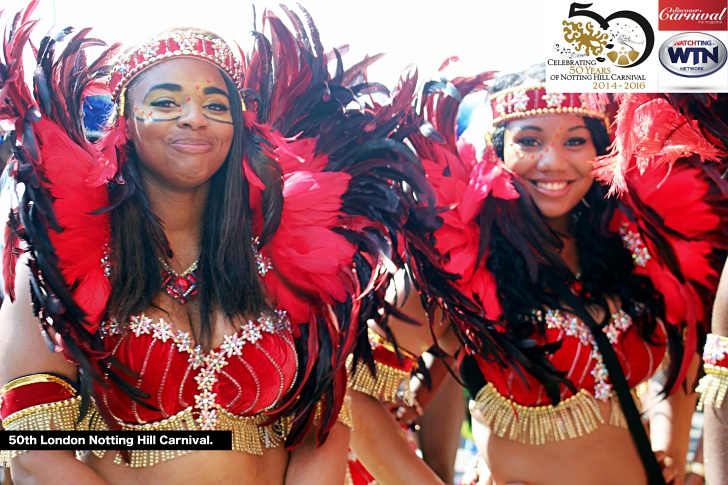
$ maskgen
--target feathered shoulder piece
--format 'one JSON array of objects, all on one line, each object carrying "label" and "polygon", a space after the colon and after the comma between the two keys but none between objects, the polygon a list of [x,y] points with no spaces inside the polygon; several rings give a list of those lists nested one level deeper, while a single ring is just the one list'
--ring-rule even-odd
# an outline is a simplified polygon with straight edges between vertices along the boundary
[{"label": "feathered shoulder piece", "polygon": [[[110,234],[109,215],[94,213],[109,204],[106,186],[92,187],[85,180],[97,164],[95,150],[85,137],[82,117],[84,92],[89,85],[99,83],[107,74],[106,67],[117,46],[107,49],[92,63],[87,62],[85,49],[107,45],[100,40],[88,37],[89,30],[83,30],[68,39],[62,52],[56,53],[58,43],[71,34],[71,29],[63,30],[54,37],[44,37],[36,49],[29,40],[36,22],[30,18],[38,2],[32,1],[25,10],[16,15],[5,32],[0,68],[0,119],[14,122],[14,156],[11,160],[10,173],[14,180],[11,197],[15,198],[4,235],[5,243],[2,260],[5,296],[14,300],[15,265],[21,252],[28,252],[32,278],[32,301],[52,350],[61,350],[66,358],[81,366],[81,387],[89,390],[91,379],[108,372],[114,380],[117,375],[108,369],[105,352],[97,331],[111,289],[101,265]],[[23,58],[33,53],[37,60],[32,87],[27,84]]]},{"label": "feathered shoulder piece", "polygon": [[[284,202],[277,231],[270,235],[260,235],[259,257],[264,269],[263,279],[274,304],[288,312],[304,355],[299,384],[290,404],[297,409],[293,432],[289,436],[289,444],[295,444],[312,422],[315,402],[323,402],[320,438],[332,427],[346,391],[345,359],[352,352],[371,357],[366,334],[366,319],[378,316],[384,304],[381,291],[403,251],[403,241],[418,237],[414,228],[434,224],[434,199],[419,161],[403,141],[407,129],[404,123],[411,113],[417,79],[415,74],[403,76],[393,93],[380,84],[361,82],[370,58],[345,71],[339,52],[325,53],[317,29],[304,10],[302,17],[284,7],[285,18],[266,10],[253,54],[249,57],[243,93],[247,108],[246,121],[266,143],[271,157],[282,172]],[[253,229],[258,235],[267,215],[256,209]],[[260,184],[252,195],[252,208],[259,207]]]},{"label": "feathered shoulder piece", "polygon": [[614,122],[615,130],[614,141],[609,154],[598,161],[596,171],[598,178],[610,185],[610,194],[620,194],[630,189],[626,180],[628,172],[635,170],[642,173],[651,168],[663,165],[672,167],[678,159],[696,155],[701,162],[709,161],[718,162],[726,156],[726,134],[719,131],[728,129],[717,111],[726,102],[715,95],[702,94],[692,95],[682,95],[630,93],[619,96],[618,112]]},{"label": "feathered shoulder piece", "polygon": [[[611,193],[619,195],[623,211],[617,214],[613,229],[619,231],[628,248],[632,250],[637,271],[648,275],[664,298],[668,322],[678,326],[685,338],[686,356],[695,351],[709,329],[711,312],[719,278],[728,248],[728,182],[720,176],[726,169],[728,130],[726,114],[728,96],[704,94],[625,94],[619,99],[614,142],[609,155],[598,160],[596,170],[598,178],[610,185]],[[684,359],[676,382],[681,382],[687,370],[690,359]]]},{"label": "feathered shoulder piece", "polygon": [[527,262],[527,269],[533,280],[537,279],[539,266],[545,264],[560,265],[556,253],[541,249],[558,247],[558,241],[537,215],[524,189],[513,173],[507,170],[491,147],[487,148],[478,160],[474,146],[456,135],[456,118],[459,105],[466,94],[485,88],[484,82],[493,77],[490,72],[471,78],[459,78],[451,81],[437,80],[424,84],[418,103],[427,122],[420,132],[412,134],[409,138],[424,166],[428,177],[436,192],[442,225],[434,233],[436,254],[441,258],[441,270],[431,265],[432,258],[417,258],[415,279],[420,285],[424,293],[437,302],[456,325],[460,337],[469,352],[505,365],[519,362],[544,381],[554,380],[546,370],[548,364],[533,356],[526,356],[518,341],[500,321],[502,313],[495,277],[485,266],[493,231],[498,230],[511,244],[520,249]]},{"label": "feathered shoulder piece", "polygon": [[[425,83],[421,90],[418,101],[425,122],[420,131],[410,135],[409,139],[425,167],[428,179],[436,193],[442,224],[435,233],[436,250],[445,257],[443,269],[457,276],[457,285],[464,289],[473,284],[477,263],[482,256],[479,245],[480,233],[478,217],[485,200],[489,198],[509,200],[519,198],[512,184],[511,174],[497,164],[492,152],[487,151],[479,161],[474,146],[456,136],[456,120],[459,106],[466,95],[486,88],[485,82],[494,76],[489,72],[471,78],[460,78],[450,81],[443,79],[435,79]],[[485,292],[478,291],[473,285],[472,298],[488,298]],[[490,311],[498,311],[489,305]]]}]

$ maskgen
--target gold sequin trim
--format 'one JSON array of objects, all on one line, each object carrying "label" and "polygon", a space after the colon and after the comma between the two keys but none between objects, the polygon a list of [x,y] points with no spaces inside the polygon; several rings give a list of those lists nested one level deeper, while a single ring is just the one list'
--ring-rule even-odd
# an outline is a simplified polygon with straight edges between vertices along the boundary
[{"label": "gold sequin trim", "polygon": [[353,357],[351,354],[347,360],[348,387],[356,391],[362,392],[384,402],[396,402],[401,401],[410,406],[413,401],[413,395],[409,388],[410,372],[388,366],[379,362],[375,362],[376,372],[376,377],[373,376],[366,365],[360,364],[356,366],[356,371],[352,373],[353,365]]},{"label": "gold sequin trim", "polygon": [[700,395],[699,401],[697,407],[698,411],[703,411],[705,405],[718,409],[722,406],[725,396],[728,391],[728,370],[724,367],[704,364],[706,374],[700,381],[697,390]]},{"label": "gold sequin trim", "polygon": [[[50,430],[69,431],[80,429],[81,425],[77,425],[80,409],[81,396],[77,396],[66,400],[32,406],[11,414],[2,421],[2,426],[5,431],[39,431]],[[22,454],[25,450],[0,450],[0,466],[10,466],[10,460]],[[89,420],[88,416],[85,421]]]},{"label": "gold sequin trim", "polygon": [[[470,402],[470,410],[472,417],[482,424],[489,426],[497,436],[530,445],[541,445],[581,437],[592,432],[606,422],[598,406],[596,398],[585,389],[555,405],[531,407],[518,404],[501,395],[492,384],[489,383],[477,393],[476,400]],[[627,430],[627,423],[616,396],[610,398],[612,411],[608,423],[612,426]]]}]

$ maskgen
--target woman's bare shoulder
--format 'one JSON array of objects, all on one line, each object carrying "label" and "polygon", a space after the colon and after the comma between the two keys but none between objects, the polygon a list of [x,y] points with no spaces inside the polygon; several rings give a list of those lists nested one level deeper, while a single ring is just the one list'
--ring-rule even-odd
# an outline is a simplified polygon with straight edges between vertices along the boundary
[{"label": "woman's bare shoulder", "polygon": [[35,373],[56,373],[67,377],[73,380],[77,378],[76,366],[65,359],[60,352],[52,352],[45,339],[38,319],[33,312],[30,295],[30,271],[27,265],[27,259],[23,258],[18,261],[16,272],[15,285],[16,299],[12,301],[6,297],[0,309],[0,386],[17,377]]}]

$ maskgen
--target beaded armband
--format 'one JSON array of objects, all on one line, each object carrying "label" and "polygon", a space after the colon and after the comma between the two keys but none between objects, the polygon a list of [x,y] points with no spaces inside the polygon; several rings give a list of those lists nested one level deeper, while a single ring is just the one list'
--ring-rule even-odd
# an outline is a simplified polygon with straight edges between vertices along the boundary
[{"label": "beaded armband", "polygon": [[728,388],[728,337],[715,334],[708,334],[705,347],[703,353],[703,357],[705,376],[701,379],[697,390],[700,394],[700,397],[697,410],[702,411],[706,405],[719,409],[722,405]]},{"label": "beaded armband", "polygon": [[[14,379],[0,389],[0,413],[3,429],[7,431],[28,431],[59,430],[66,431],[78,429],[78,422],[81,398],[71,384],[63,378],[50,374],[34,374]],[[0,466],[9,466],[10,460],[24,452],[21,450],[0,450]]]},{"label": "beaded armband", "polygon": [[400,348],[401,360],[398,356],[394,346],[370,329],[369,338],[374,357],[376,375],[372,375],[369,369],[363,364],[357,365],[354,371],[353,356],[349,356],[347,363],[347,369],[349,377],[348,388],[364,393],[384,402],[401,402],[411,406],[415,398],[409,388],[409,380],[418,358]]}]

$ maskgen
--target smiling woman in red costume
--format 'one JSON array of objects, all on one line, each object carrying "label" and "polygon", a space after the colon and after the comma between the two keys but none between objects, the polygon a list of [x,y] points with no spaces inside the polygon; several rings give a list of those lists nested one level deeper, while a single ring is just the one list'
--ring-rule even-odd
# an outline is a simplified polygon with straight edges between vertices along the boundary
[{"label": "smiling woman in red costume", "polygon": [[[357,70],[345,71],[338,61],[332,72],[314,26],[283,7],[293,29],[267,10],[252,53],[244,60],[219,35],[189,27],[168,30],[115,56],[116,45],[87,65],[84,48],[101,44],[82,30],[58,54],[64,34],[40,40],[33,89],[24,82],[23,63],[33,29],[33,1],[11,24],[0,64],[0,117],[14,122],[14,207],[9,218],[3,264],[6,297],[0,315],[0,372],[3,427],[8,430],[231,430],[232,451],[146,450],[73,452],[4,450],[0,455],[17,483],[177,483],[335,484],[344,482],[349,421],[346,400],[346,357],[360,345],[368,347],[364,321],[381,302],[374,289],[387,274],[380,263],[399,250],[393,245],[412,205],[432,199],[409,149],[392,135],[411,104],[416,78],[403,79],[400,91],[371,100],[377,87],[358,84]],[[86,85],[107,78],[115,112],[102,139],[95,146],[84,139],[80,105]]]},{"label": "smiling woman in red costume", "polygon": [[[460,100],[474,88],[468,79],[455,79],[444,88],[423,90],[424,115],[441,137],[417,134],[410,137],[444,208],[442,227],[433,234],[445,270],[458,278],[433,278],[435,267],[424,253],[412,266],[415,280],[427,298],[444,309],[460,339],[459,372],[471,395],[474,440],[483,459],[480,476],[471,475],[466,483],[593,484],[682,482],[692,412],[699,340],[704,338],[718,274],[725,257],[726,204],[718,189],[724,182],[710,175],[723,154],[663,99],[631,118],[628,98],[620,105],[613,158],[604,158],[610,145],[607,97],[545,91],[543,64],[519,73],[503,75],[494,82],[489,95],[494,131],[481,160],[472,145],[455,136],[455,118]],[[669,398],[660,404],[672,415],[667,426],[654,431],[650,445],[631,390],[657,373]],[[620,191],[620,197],[607,197],[609,185],[595,178],[596,172]],[[678,205],[674,196],[679,187],[682,198]],[[654,130],[655,123],[664,123],[664,131]]]}]

